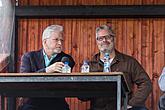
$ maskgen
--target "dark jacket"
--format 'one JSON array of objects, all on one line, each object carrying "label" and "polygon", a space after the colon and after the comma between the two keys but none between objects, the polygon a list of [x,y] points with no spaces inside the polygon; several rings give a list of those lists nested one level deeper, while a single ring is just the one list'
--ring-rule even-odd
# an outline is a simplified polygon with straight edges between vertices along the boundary
[{"label": "dark jacket", "polygon": [[[36,51],[28,52],[23,55],[21,61],[20,71],[22,74],[22,72],[26,73],[37,72],[46,72],[45,70],[46,66],[45,68],[45,63],[43,53],[43,49],[42,49],[38,51]],[[69,65],[72,69],[74,67],[75,63],[73,59],[70,55],[63,53],[65,52],[60,52],[62,53],[57,54],[57,56],[51,61],[49,65],[53,64],[53,63],[61,61],[61,60],[64,56],[69,58]]]},{"label": "dark jacket", "polygon": [[[31,98],[28,98],[28,101],[26,97],[25,99],[27,100],[23,102],[23,107],[21,108],[25,108],[29,106],[32,106],[32,108],[35,108],[31,110],[69,110],[69,107],[66,101],[65,102],[65,98],[39,98],[35,97]],[[45,72],[45,63],[43,53],[43,49],[42,49],[38,51],[34,51],[30,52],[24,54],[21,60],[20,72],[22,73],[39,72]],[[57,55],[51,62],[50,65],[54,63],[55,62],[59,62],[64,56],[69,58],[69,65],[72,69],[75,64],[75,63],[72,57],[68,55],[63,52],[62,52],[58,54]]]},{"label": "dark jacket", "polygon": [[[129,87],[131,90],[131,91],[128,95],[129,98],[128,103],[129,105],[134,106],[144,106],[146,100],[152,89],[152,86],[151,81],[149,77],[143,68],[138,62],[137,60],[132,57],[121,53],[116,50],[115,49],[115,53],[116,55],[111,64],[111,71],[114,72],[123,72],[126,79]],[[112,98],[95,98],[91,99],[91,108],[95,110],[99,109],[100,110],[115,110],[116,108],[116,98],[114,97],[110,97]],[[93,72],[102,72],[103,70],[103,63],[100,59],[100,55],[99,53],[95,55],[93,59],[90,63],[90,71]],[[137,88],[135,92],[133,94],[133,85],[136,84],[137,86]],[[113,89],[112,91],[114,91]]]}]

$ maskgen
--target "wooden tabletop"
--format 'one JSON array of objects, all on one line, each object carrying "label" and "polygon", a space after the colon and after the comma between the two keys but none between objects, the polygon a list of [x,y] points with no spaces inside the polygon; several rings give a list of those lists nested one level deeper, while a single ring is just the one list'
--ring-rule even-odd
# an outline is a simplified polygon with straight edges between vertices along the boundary
[{"label": "wooden tabletop", "polygon": [[103,72],[97,72],[83,73],[74,72],[72,73],[0,73],[0,77],[4,76],[2,77],[7,76],[5,77],[10,76],[17,76],[15,77],[22,76],[97,76],[95,75],[99,76],[98,75],[102,76],[107,75],[123,75],[123,73],[121,72],[111,72],[107,73]]}]

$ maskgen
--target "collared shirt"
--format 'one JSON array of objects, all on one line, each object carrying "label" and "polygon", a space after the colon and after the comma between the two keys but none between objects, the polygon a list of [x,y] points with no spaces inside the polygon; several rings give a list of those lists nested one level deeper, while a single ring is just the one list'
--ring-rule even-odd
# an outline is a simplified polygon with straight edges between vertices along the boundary
[{"label": "collared shirt", "polygon": [[[111,58],[110,57],[109,63],[111,64],[114,58],[115,57]],[[101,59],[102,62],[104,62],[104,59]]]},{"label": "collared shirt", "polygon": [[48,57],[44,51],[43,52],[44,59],[45,63],[45,66],[48,67],[50,63],[57,55],[58,54],[53,54],[50,59]]},{"label": "collared shirt", "polygon": [[158,81],[159,86],[162,91],[165,92],[165,67],[164,67]]}]

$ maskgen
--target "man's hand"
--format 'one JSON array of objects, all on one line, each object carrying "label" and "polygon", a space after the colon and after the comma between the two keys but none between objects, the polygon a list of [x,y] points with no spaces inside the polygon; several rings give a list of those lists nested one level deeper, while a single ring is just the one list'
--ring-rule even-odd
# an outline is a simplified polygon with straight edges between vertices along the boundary
[{"label": "man's hand", "polygon": [[55,63],[51,65],[46,68],[46,73],[60,72],[61,73],[62,72],[62,68],[64,65],[64,63],[62,62],[55,62]]}]

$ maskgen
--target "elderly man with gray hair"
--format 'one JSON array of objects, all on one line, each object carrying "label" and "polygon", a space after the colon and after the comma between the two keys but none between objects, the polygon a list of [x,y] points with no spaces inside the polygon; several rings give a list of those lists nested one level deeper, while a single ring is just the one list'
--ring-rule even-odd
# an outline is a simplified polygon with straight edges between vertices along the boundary
[{"label": "elderly man with gray hair", "polygon": [[[22,73],[41,72],[46,74],[47,73],[52,73],[57,72],[55,73],[60,73],[62,72],[62,68],[64,65],[65,64],[61,61],[64,57],[69,59],[69,65],[72,69],[74,67],[75,63],[73,59],[70,55],[66,54],[62,51],[64,39],[63,36],[63,27],[59,25],[49,25],[44,31],[42,37],[42,42],[43,48],[37,51],[28,52],[23,55],[21,61],[20,72]],[[21,98],[23,99],[22,103],[23,102],[19,108],[19,110],[69,110],[69,107],[66,101],[65,102],[65,98],[41,98],[33,97],[31,98]]]}]

